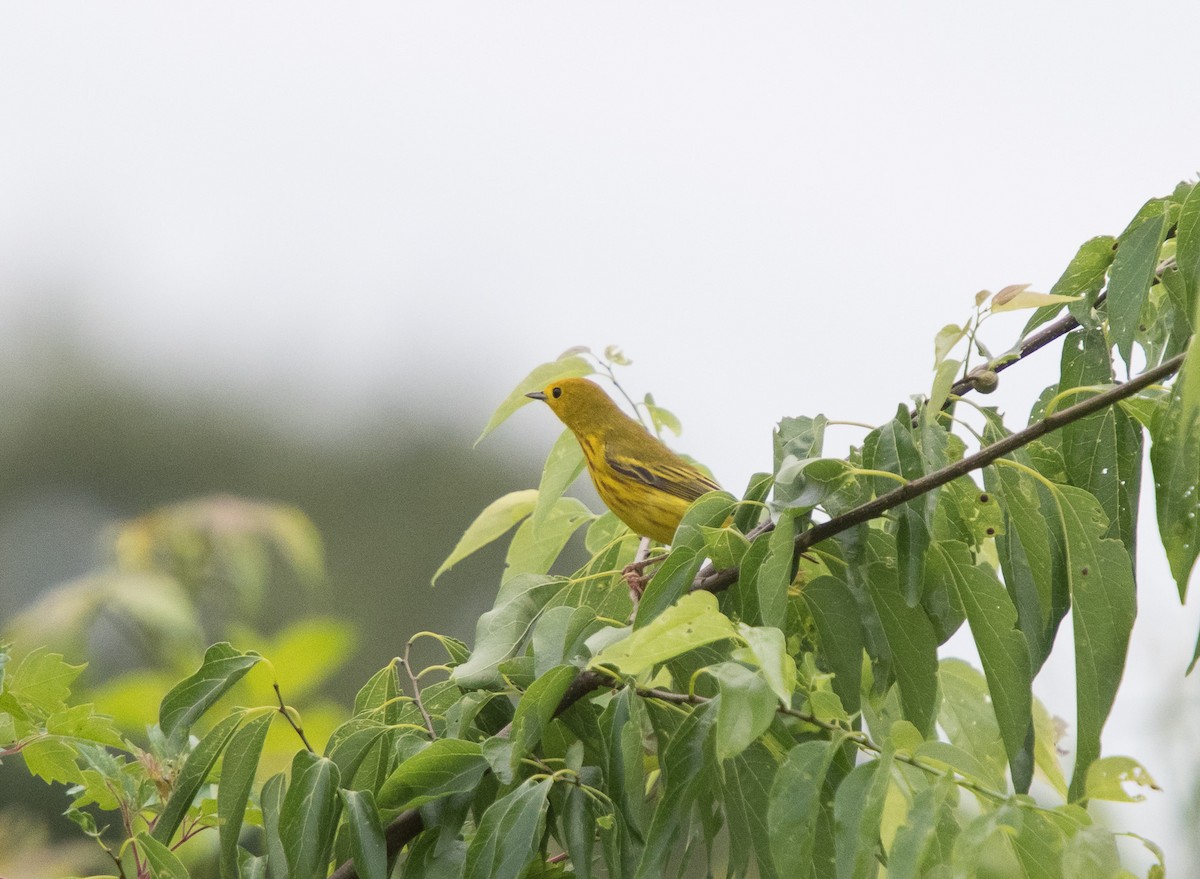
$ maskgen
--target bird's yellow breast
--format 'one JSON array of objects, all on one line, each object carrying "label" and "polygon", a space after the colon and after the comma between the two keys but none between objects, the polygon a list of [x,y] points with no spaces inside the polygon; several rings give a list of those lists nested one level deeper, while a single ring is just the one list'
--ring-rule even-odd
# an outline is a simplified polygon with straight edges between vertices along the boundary
[{"label": "bird's yellow breast", "polygon": [[602,438],[576,435],[582,448],[591,479],[601,499],[612,512],[635,532],[665,544],[671,543],[682,516],[690,505],[689,501],[629,478],[613,469],[606,459]]}]

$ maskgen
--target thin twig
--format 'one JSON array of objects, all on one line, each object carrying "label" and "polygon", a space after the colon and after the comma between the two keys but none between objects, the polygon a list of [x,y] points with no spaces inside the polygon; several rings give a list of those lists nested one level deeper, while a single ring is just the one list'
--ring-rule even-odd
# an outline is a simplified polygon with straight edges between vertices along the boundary
[{"label": "thin twig", "polygon": [[420,685],[412,670],[410,660],[410,652],[412,644],[412,638],[406,643],[404,654],[401,662],[412,685],[414,695],[413,700],[422,715],[425,725],[433,739],[437,738],[432,719],[422,702]]},{"label": "thin twig", "polygon": [[[927,763],[912,755],[902,752],[894,752],[894,758],[932,775],[949,779],[956,784],[981,796],[999,803],[1008,802],[1013,798],[1006,793],[989,788],[961,775],[952,769],[945,770]],[[777,704],[776,712],[793,717],[829,732],[838,734],[855,743],[860,749],[882,754],[883,748],[872,740],[864,731],[851,729],[802,711]],[[634,691],[640,696],[678,704],[703,704],[709,702],[710,698],[690,693],[686,694],[655,688],[634,687]]]},{"label": "thin twig", "polygon": [[[1069,312],[1021,340],[1015,352],[1009,352],[976,367],[951,385],[950,398],[963,395],[975,389],[975,382],[979,374],[987,371],[999,373],[1045,346],[1082,325]],[[1101,291],[1091,306],[1096,308],[1105,301],[1108,291]]]},{"label": "thin twig", "polygon": [[278,700],[278,709],[299,736],[305,747],[311,753],[316,753],[307,738],[301,725],[298,720],[299,716],[298,711],[293,718],[294,710],[285,705],[278,682],[277,681],[272,684]]}]

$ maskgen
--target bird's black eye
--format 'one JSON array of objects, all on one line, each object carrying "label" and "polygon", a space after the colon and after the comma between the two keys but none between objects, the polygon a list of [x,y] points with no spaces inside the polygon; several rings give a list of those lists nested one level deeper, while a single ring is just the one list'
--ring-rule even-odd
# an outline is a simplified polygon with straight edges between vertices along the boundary
[{"label": "bird's black eye", "polygon": [[552,396],[557,399],[561,396],[562,392],[561,387],[555,387],[552,391]]}]

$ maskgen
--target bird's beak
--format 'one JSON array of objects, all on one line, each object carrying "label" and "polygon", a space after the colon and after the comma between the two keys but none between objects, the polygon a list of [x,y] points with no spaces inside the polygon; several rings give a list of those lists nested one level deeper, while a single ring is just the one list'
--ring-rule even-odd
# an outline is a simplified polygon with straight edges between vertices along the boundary
[{"label": "bird's beak", "polygon": [[544,401],[548,398],[543,391],[536,391],[525,394],[526,397],[537,400]]}]

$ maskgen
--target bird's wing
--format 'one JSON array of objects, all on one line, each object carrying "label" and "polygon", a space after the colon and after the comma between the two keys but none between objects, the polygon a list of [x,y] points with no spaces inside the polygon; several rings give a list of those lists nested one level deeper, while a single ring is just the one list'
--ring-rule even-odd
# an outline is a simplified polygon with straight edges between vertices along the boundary
[{"label": "bird's wing", "polygon": [[706,493],[721,488],[714,481],[699,471],[682,461],[678,463],[658,462],[648,465],[608,450],[605,454],[606,463],[615,471],[625,477],[669,494],[691,501]]}]

